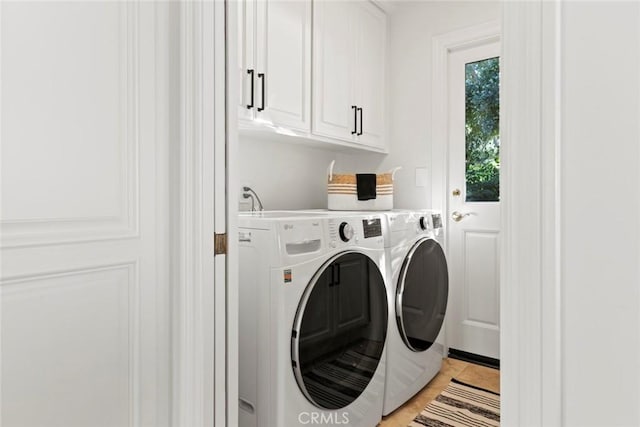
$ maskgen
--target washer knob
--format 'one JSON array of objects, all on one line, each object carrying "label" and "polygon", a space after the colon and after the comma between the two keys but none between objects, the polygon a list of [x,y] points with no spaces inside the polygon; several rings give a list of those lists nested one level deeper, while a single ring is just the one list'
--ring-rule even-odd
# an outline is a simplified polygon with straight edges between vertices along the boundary
[{"label": "washer knob", "polygon": [[419,220],[419,225],[422,231],[423,230],[427,230],[428,226],[428,224],[426,218],[423,216],[421,216]]},{"label": "washer knob", "polygon": [[354,231],[352,226],[346,222],[342,222],[340,225],[339,229],[339,233],[340,237],[343,242],[347,242],[351,240],[352,239],[354,235]]}]

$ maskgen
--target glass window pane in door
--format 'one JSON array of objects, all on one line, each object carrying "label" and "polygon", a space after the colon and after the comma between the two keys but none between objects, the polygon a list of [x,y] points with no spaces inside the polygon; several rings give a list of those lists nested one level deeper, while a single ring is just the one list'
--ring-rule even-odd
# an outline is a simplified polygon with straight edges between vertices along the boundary
[{"label": "glass window pane in door", "polygon": [[497,57],[465,64],[465,131],[466,153],[465,161],[466,195],[466,202],[499,202],[499,172],[500,164],[499,151],[500,145],[499,122],[499,58]]}]

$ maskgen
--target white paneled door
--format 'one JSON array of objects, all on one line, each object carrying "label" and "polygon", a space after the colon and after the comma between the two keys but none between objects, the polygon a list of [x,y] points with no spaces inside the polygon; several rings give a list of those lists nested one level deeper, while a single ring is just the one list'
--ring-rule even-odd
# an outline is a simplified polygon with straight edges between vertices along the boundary
[{"label": "white paneled door", "polygon": [[447,327],[449,348],[499,360],[500,297],[499,264],[500,206],[499,183],[499,68],[500,44],[496,41],[449,52],[449,103],[449,175],[448,201],[450,293]]},{"label": "white paneled door", "polygon": [[1,24],[1,294],[1,427],[56,426],[74,427],[167,426],[171,422],[169,306],[170,260],[169,125],[168,65],[169,45],[165,29],[158,26],[170,19],[166,7],[143,2],[3,2],[0,6]]}]

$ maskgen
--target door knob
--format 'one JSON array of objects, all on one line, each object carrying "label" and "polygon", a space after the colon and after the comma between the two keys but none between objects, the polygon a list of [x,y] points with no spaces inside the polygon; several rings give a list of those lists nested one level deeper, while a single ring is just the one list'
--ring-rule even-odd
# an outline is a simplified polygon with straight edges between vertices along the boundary
[{"label": "door knob", "polygon": [[464,213],[464,214],[457,211],[454,211],[452,214],[452,219],[457,222],[459,222],[464,218],[471,215],[471,213]]},{"label": "door knob", "polygon": [[455,189],[452,191],[452,195],[455,196],[460,196],[461,192],[461,190],[459,189]]}]

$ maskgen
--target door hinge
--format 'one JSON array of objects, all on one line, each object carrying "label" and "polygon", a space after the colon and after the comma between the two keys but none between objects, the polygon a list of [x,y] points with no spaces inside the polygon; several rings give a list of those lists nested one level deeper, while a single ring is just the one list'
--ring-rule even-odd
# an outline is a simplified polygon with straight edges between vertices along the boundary
[{"label": "door hinge", "polygon": [[214,255],[227,254],[227,235],[226,233],[222,233],[220,234],[216,233],[215,235],[214,233]]}]

